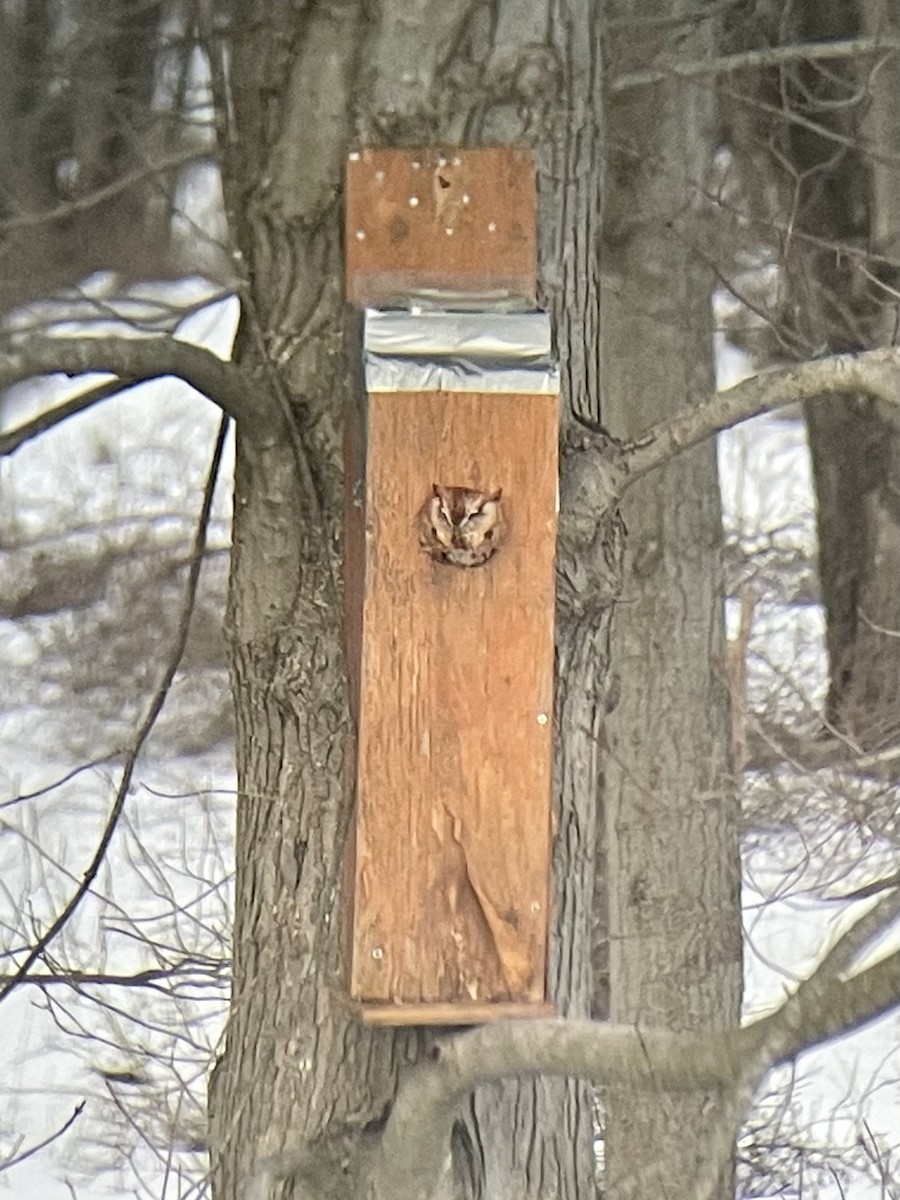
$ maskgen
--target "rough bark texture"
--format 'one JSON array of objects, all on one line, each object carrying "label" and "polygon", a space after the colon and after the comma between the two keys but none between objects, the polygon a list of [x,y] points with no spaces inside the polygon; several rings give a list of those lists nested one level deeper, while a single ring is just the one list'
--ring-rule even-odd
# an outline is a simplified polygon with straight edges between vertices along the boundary
[{"label": "rough bark texture", "polygon": [[[623,508],[629,539],[624,582],[614,628],[612,655],[620,696],[607,725],[604,793],[608,872],[611,1020],[680,1030],[722,1028],[739,1020],[741,989],[740,873],[737,794],[730,762],[722,600],[720,511],[714,446],[708,443],[635,485]],[[631,438],[686,402],[713,391],[711,280],[695,250],[702,233],[698,186],[703,179],[712,114],[708,90],[673,81],[614,102],[609,113],[610,163],[603,264],[605,284],[602,335],[602,418],[614,436]],[[606,1167],[609,1187],[617,1197],[663,1192],[668,1197],[693,1196],[703,1179],[713,1186],[723,1167],[708,1158],[712,1129],[723,1113],[720,1096],[667,1096],[662,1088],[652,1103],[629,1106],[620,1092],[608,1095]],[[642,67],[661,51],[699,60],[711,52],[709,25],[692,21],[684,25],[640,24],[610,38],[607,61],[620,73]],[[618,18],[673,17],[691,6],[637,2],[612,5]],[[729,1193],[726,1170],[719,1194]]]},{"label": "rough bark texture", "polygon": [[28,0],[0,11],[0,311],[77,284],[96,271],[115,271],[121,279],[147,278],[225,265],[210,244],[193,232],[191,253],[172,254],[171,222],[177,182],[193,151],[199,156],[209,139],[188,109],[192,46],[188,36],[179,41],[179,28],[186,30],[190,19],[175,5],[154,0],[93,0],[70,8],[42,0]]},{"label": "rough bark texture", "polygon": [[233,647],[239,785],[233,997],[226,1050],[211,1084],[211,1118],[215,1194],[235,1198],[246,1190],[256,1160],[287,1148],[306,1146],[318,1175],[310,1190],[316,1195],[352,1196],[366,1125],[386,1110],[402,1063],[415,1055],[417,1035],[364,1029],[344,1002],[336,902],[339,863],[348,816],[346,781],[348,737],[336,554],[340,483],[339,417],[347,387],[341,332],[343,323],[338,203],[343,156],[351,135],[347,105],[349,78],[361,37],[358,5],[349,4],[300,15],[285,7],[264,5],[235,32],[233,69],[234,123],[228,134],[227,207],[246,273],[245,317],[236,355],[255,369],[260,392],[277,397],[283,417],[267,439],[239,438],[235,488],[234,542],[229,624]]},{"label": "rough bark texture", "polygon": [[[215,1192],[221,1200],[239,1195],[257,1159],[300,1144],[309,1150],[309,1169],[299,1165],[293,1194],[355,1198],[368,1144],[393,1096],[399,1071],[423,1050],[418,1032],[362,1028],[345,1005],[335,904],[338,861],[349,809],[344,779],[348,737],[334,572],[340,475],[338,423],[348,385],[341,346],[340,186],[343,157],[354,136],[375,144],[522,142],[535,144],[540,159],[542,279],[557,328],[568,400],[585,412],[595,407],[600,171],[599,17],[591,0],[505,0],[492,12],[466,3],[382,4],[377,25],[366,25],[356,0],[299,10],[287,5],[242,6],[234,43],[232,128],[227,131],[226,203],[246,274],[245,314],[237,357],[255,371],[261,391],[279,400],[285,420],[266,437],[239,440],[230,617],[238,730],[239,804],[234,998],[225,1052],[216,1070],[211,1093]],[[610,606],[618,584],[620,534],[598,449],[587,454],[573,436],[565,441],[558,642],[556,912],[551,945],[550,986],[562,1012],[586,1016],[590,1006],[590,928],[596,830],[598,730],[607,665]],[[475,1095],[454,1136],[457,1183],[463,1196],[581,1198],[594,1195],[592,1095],[584,1084],[539,1080],[484,1089]],[[356,129],[351,122],[353,94],[359,103]]]},{"label": "rough bark texture", "polygon": [[[796,124],[784,125],[782,148],[795,173],[794,218],[798,238],[791,244],[785,261],[786,311],[807,352],[861,350],[899,340],[897,281],[900,276],[900,127],[896,99],[900,85],[900,56],[895,55],[835,65],[826,70],[813,64],[796,68],[778,85],[790,108],[818,125],[821,132]],[[893,741],[900,726],[900,492],[900,435],[896,415],[871,400],[838,398],[806,407],[817,500],[820,576],[826,613],[830,682],[826,719],[865,750]],[[858,6],[838,0],[810,1],[799,7],[793,35],[806,42],[868,34],[897,37],[898,17],[894,0],[866,0]],[[872,260],[841,252],[843,246],[868,248]]]},{"label": "rough bark texture", "polygon": [[[518,72],[523,93],[485,114],[479,133],[485,142],[521,139],[523,115],[536,136],[540,163],[540,281],[556,334],[563,375],[564,399],[570,411],[589,413],[596,409],[599,300],[598,252],[603,146],[601,122],[600,15],[590,0],[568,0],[543,11],[531,2],[500,5],[494,60],[514,64],[517,39],[539,44],[528,48]],[[603,462],[582,452],[574,432],[564,442],[561,464],[561,522],[558,566],[556,744],[555,780],[557,833],[553,865],[556,895],[548,977],[549,991],[562,1015],[587,1016],[591,1005],[590,941],[598,792],[598,733],[603,714],[611,605],[619,584],[620,548],[618,517],[603,492]],[[516,1200],[522,1196],[570,1198],[594,1195],[592,1090],[578,1081],[534,1079],[482,1088],[473,1096],[458,1142],[472,1173],[492,1200]]]}]

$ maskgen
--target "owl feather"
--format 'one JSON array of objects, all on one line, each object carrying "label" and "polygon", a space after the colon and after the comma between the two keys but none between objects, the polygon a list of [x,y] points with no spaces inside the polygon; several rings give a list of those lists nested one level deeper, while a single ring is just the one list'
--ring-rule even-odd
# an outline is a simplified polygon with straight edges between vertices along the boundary
[{"label": "owl feather", "polygon": [[436,561],[463,567],[481,566],[494,554],[505,536],[505,526],[501,506],[502,488],[491,492],[459,486],[449,487],[434,483],[432,493],[421,509],[418,517],[419,539],[423,549]]}]

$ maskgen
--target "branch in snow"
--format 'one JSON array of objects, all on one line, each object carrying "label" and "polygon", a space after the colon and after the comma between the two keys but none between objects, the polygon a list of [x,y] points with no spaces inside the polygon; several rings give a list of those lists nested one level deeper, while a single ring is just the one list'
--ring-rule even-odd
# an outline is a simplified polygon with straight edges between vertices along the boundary
[{"label": "branch in snow", "polygon": [[72,1113],[62,1125],[51,1134],[22,1152],[17,1153],[0,1163],[0,1172],[3,1172],[33,1157],[65,1134],[81,1114],[85,1107],[86,1101],[80,1101],[75,1107]]},{"label": "branch in snow", "polygon": [[620,494],[640,478],[714,435],[757,415],[774,411],[802,401],[810,401],[834,394],[867,395],[900,410],[900,348],[839,355],[763,372],[693,407],[684,409],[653,427],[637,441],[624,446],[619,466],[621,473]]},{"label": "branch in snow", "polygon": [[771,47],[715,58],[685,62],[672,61],[658,68],[624,75],[613,80],[609,90],[612,95],[664,81],[673,77],[686,78],[728,74],[744,70],[763,69],[795,62],[835,60],[900,50],[900,40],[889,38],[871,36],[825,42],[801,43],[778,47]]},{"label": "branch in snow", "polygon": [[201,568],[207,543],[212,504],[230,421],[222,416],[203,496],[174,644],[160,682],[150,702],[147,712],[126,753],[121,776],[110,812],[91,860],[62,910],[38,937],[21,962],[15,963],[13,973],[5,977],[0,985],[0,1001],[28,978],[35,963],[44,958],[46,950],[65,926],[93,886],[121,818],[139,756],[159,717],[183,657],[196,598]]},{"label": "branch in snow", "polygon": [[895,918],[900,908],[900,898],[888,897],[863,917],[837,943],[817,970],[777,1011],[742,1029],[685,1033],[605,1025],[588,1021],[552,1020],[505,1022],[484,1026],[444,1042],[437,1048],[435,1061],[418,1068],[401,1087],[386,1128],[374,1180],[375,1196],[402,1200],[440,1195],[449,1165],[449,1136],[459,1103],[477,1085],[507,1077],[541,1073],[582,1078],[599,1085],[684,1091],[745,1088],[765,1071],[814,1046],[860,1027],[900,1004],[900,952],[896,952],[847,980],[841,977],[851,963]]},{"label": "branch in snow", "polygon": [[[34,336],[30,335],[19,344],[0,352],[0,388],[40,375],[58,373],[74,376],[84,373],[109,372],[132,384],[169,375],[181,379],[216,404],[229,416],[251,428],[280,423],[274,410],[270,411],[268,402],[238,365],[224,361],[208,350],[168,337],[125,338],[107,337],[71,338]],[[72,414],[68,410],[59,419]],[[13,431],[8,437],[13,437],[20,431]],[[98,394],[94,402],[104,397]]]},{"label": "branch in snow", "polygon": [[134,381],[130,379],[120,378],[96,386],[67,400],[56,407],[45,411],[21,425],[0,435],[0,457],[8,456],[16,452],[22,445],[73,416],[127,389]]}]

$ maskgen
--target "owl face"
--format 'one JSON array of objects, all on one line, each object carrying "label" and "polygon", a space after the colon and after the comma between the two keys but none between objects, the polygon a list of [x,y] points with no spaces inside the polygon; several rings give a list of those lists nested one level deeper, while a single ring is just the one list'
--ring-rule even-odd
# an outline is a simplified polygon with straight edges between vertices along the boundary
[{"label": "owl face", "polygon": [[445,543],[462,547],[473,548],[479,546],[496,526],[502,489],[489,494],[468,488],[448,488],[435,484],[432,489],[438,504],[438,515],[437,529],[443,536],[441,540],[450,539]]},{"label": "owl face", "polygon": [[461,566],[481,565],[494,553],[501,539],[502,519],[500,504],[502,489],[490,492],[461,487],[448,487],[433,483],[432,495],[423,508],[420,520],[420,540],[424,548],[437,560]]}]

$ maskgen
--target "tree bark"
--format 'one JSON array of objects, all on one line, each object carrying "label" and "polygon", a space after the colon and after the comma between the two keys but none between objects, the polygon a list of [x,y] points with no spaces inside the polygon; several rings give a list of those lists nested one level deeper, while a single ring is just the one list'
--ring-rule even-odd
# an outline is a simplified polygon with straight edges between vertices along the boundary
[{"label": "tree bark", "polygon": [[[823,132],[786,123],[783,144],[795,174],[795,239],[785,263],[786,305],[805,345],[816,352],[858,350],[897,343],[900,314],[896,288],[900,273],[900,124],[896,103],[900,71],[896,53],[880,59],[850,62],[825,71],[813,65],[799,68],[780,93]],[[828,723],[864,751],[895,741],[900,725],[900,500],[896,483],[900,469],[900,428],[895,413],[861,396],[851,404],[839,398],[806,407],[816,495],[820,577],[825,611],[830,683],[825,715]],[[796,35],[810,42],[863,34],[896,38],[900,25],[892,0],[867,0],[859,6],[832,0],[804,4],[798,11]],[[867,247],[871,260],[842,253],[842,247]],[[848,140],[838,144],[831,134]]]},{"label": "tree bark", "polygon": [[[597,264],[601,169],[600,18],[590,0],[568,0],[545,7],[505,0],[489,24],[467,4],[384,4],[378,24],[364,25],[356,0],[303,11],[265,7],[236,32],[233,72],[234,126],[227,132],[226,203],[246,275],[245,315],[236,357],[283,419],[238,445],[230,614],[238,736],[239,798],[233,1000],[226,1047],[210,1088],[215,1195],[231,1200],[246,1186],[255,1162],[299,1145],[305,1149],[285,1171],[317,1195],[355,1197],[370,1145],[393,1098],[400,1069],[422,1055],[422,1032],[361,1027],[345,1001],[335,893],[348,811],[348,735],[335,578],[340,481],[339,418],[349,386],[342,348],[340,197],[344,156],[355,135],[372,144],[535,143],[540,165],[542,283],[557,326],[568,403],[585,412],[596,406]],[[569,435],[565,441],[558,625],[556,913],[551,942],[550,989],[563,1013],[584,1017],[591,1010],[590,934],[596,828],[598,728],[603,711],[610,612],[619,581],[621,535],[602,454]],[[462,1115],[453,1140],[456,1195],[580,1200],[595,1195],[592,1089],[576,1081],[540,1079],[479,1089]]]},{"label": "tree bark", "polygon": [[[192,158],[199,158],[210,143],[193,112],[187,113],[192,50],[187,13],[157,0],[94,0],[71,11],[43,0],[29,0],[21,5],[5,6],[0,18],[0,312],[75,285],[93,273],[106,270],[126,279],[161,277],[198,268],[228,270],[211,244],[193,234],[191,252],[174,261],[171,225],[178,179]],[[179,43],[176,33],[180,22],[185,35]]]},{"label": "tree bark", "polygon": [[[499,7],[492,57],[498,77],[514,79],[513,90],[480,117],[479,135],[485,142],[534,140],[539,158],[540,274],[543,300],[551,312],[561,363],[565,409],[561,464],[561,505],[558,562],[555,792],[554,913],[548,972],[549,990],[562,1016],[583,1017],[592,1013],[591,939],[599,774],[599,734],[605,709],[610,621],[621,568],[621,528],[613,494],[605,485],[608,468],[600,451],[585,452],[571,413],[592,414],[598,407],[599,255],[600,202],[605,148],[602,124],[601,15],[589,0],[567,0],[539,14],[531,4],[506,3]],[[585,1198],[595,1195],[594,1106],[592,1088],[580,1081],[540,1077],[482,1087],[474,1094],[456,1140],[469,1194],[507,1200],[529,1197]]]},{"label": "tree bark", "polygon": [[[714,443],[706,443],[634,485],[622,506],[629,537],[624,582],[617,609],[611,650],[620,698],[608,721],[603,763],[612,1021],[680,1030],[719,1029],[739,1021],[741,991],[739,809],[730,753],[723,617],[720,508]],[[606,204],[602,338],[602,418],[615,436],[628,439],[713,389],[711,278],[695,249],[702,240],[703,213],[699,198],[711,141],[713,113],[707,89],[673,80],[615,99],[610,110],[611,173]],[[661,1087],[652,1098],[630,1106],[623,1091],[607,1095],[607,1185],[618,1198],[663,1190],[668,1197],[694,1196],[703,1179],[722,1196],[730,1193],[730,1168],[711,1158],[712,1128],[723,1116],[721,1095],[671,1096]],[[699,61],[712,53],[709,26],[692,20],[686,4],[684,26],[655,22],[651,18],[678,15],[671,4],[625,2],[611,6],[615,16],[635,22],[607,42],[611,75],[639,69],[662,52]]]},{"label": "tree bark", "polygon": [[399,1068],[418,1053],[417,1032],[372,1030],[358,1023],[345,999],[337,884],[349,812],[350,746],[337,574],[341,476],[339,419],[349,388],[343,349],[342,267],[338,199],[344,153],[349,141],[349,75],[361,42],[359,5],[345,3],[306,13],[264,5],[235,31],[233,69],[234,123],[226,135],[226,205],[245,274],[244,314],[235,357],[251,371],[260,394],[280,415],[268,432],[238,437],[229,617],[237,730],[238,799],[233,992],[225,1052],[216,1067],[210,1090],[212,1159],[215,1196],[242,1197],[259,1160],[299,1146],[308,1151],[309,1170],[297,1173],[315,1195],[354,1196],[369,1123],[380,1119],[395,1092]]}]

